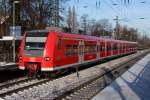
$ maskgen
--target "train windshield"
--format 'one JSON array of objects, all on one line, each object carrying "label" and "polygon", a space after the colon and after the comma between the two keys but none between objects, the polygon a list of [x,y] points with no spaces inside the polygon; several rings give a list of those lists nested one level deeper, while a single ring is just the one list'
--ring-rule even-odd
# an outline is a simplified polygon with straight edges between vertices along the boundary
[{"label": "train windshield", "polygon": [[40,50],[44,49],[46,40],[48,35],[48,32],[28,32],[26,33],[25,44],[25,50]]}]

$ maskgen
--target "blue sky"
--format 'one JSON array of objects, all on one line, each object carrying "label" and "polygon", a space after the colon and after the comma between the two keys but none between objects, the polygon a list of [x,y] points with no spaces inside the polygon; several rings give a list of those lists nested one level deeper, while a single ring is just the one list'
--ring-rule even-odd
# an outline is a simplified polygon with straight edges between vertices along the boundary
[{"label": "blue sky", "polygon": [[[130,2],[129,4],[125,4],[125,0],[71,0],[67,3],[68,8],[70,6],[75,6],[77,12],[78,18],[82,15],[84,14],[88,14],[89,18],[93,18],[97,20],[99,20],[105,18],[109,19],[109,20],[113,25],[113,26],[115,25],[115,21],[113,19],[117,16],[119,16],[120,21],[118,22],[122,25],[127,25],[129,27],[137,28],[141,34],[148,34],[150,38],[150,0],[130,0]],[[96,7],[96,1],[98,6],[99,1],[100,3],[100,7]],[[141,2],[145,2],[146,3],[141,3]],[[117,4],[118,5],[113,5],[113,4]],[[144,18],[145,19],[140,19],[140,18]],[[127,1],[129,0],[126,0]]]}]

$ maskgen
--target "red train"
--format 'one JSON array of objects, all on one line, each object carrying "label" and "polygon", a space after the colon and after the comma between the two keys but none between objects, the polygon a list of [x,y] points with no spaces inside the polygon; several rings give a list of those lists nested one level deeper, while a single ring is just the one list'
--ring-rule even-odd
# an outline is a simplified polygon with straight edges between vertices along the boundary
[{"label": "red train", "polygon": [[70,34],[64,33],[43,31],[42,30],[40,31],[30,31],[25,33],[21,44],[20,50],[19,65],[19,69],[25,70],[26,69],[30,70],[32,72],[37,72],[35,73],[42,72],[55,71],[71,67],[78,66],[89,63],[98,61],[103,59],[121,55],[133,53],[137,51],[137,43],[135,42],[124,41],[118,40],[108,39],[92,36],[74,34]]}]

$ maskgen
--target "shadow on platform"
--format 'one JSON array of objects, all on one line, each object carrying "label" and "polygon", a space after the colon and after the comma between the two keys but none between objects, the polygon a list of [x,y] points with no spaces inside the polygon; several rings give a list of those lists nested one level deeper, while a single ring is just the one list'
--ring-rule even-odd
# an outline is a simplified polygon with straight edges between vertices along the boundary
[{"label": "shadow on platform", "polygon": [[[123,74],[114,81],[104,89],[100,92],[94,97],[93,96],[92,100],[150,100],[150,54],[148,55],[135,64],[130,68]],[[107,72],[109,72],[108,76],[107,74],[106,77],[106,78],[113,79],[115,74],[111,72],[107,69],[103,69]],[[106,81],[106,80],[107,79],[103,80]],[[118,74],[117,72],[116,74]]]},{"label": "shadow on platform", "polygon": [[[133,82],[130,82],[122,77],[122,76],[120,77],[128,86],[132,91],[133,92],[135,92],[133,93],[137,95],[140,100],[150,100],[150,60],[143,69],[144,70],[140,70],[142,71],[137,75],[131,71],[129,69],[128,72],[136,77]],[[122,93],[118,92],[118,93],[122,99],[122,100],[126,100],[124,96],[122,96]],[[115,90],[119,91],[119,87],[118,89]],[[138,65],[141,66],[142,68],[142,65]]]}]

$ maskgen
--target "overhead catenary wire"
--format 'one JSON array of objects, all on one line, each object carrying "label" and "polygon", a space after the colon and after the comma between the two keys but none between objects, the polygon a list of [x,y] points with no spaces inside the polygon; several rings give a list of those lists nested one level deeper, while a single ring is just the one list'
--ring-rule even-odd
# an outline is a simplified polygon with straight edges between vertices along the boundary
[{"label": "overhead catenary wire", "polygon": [[121,15],[121,13],[115,10],[112,6],[113,5],[111,5],[105,0],[103,0],[106,5],[111,8],[113,12],[114,12],[118,15]]},{"label": "overhead catenary wire", "polygon": [[[93,9],[95,7],[96,11],[95,10],[96,15],[94,16],[97,16],[97,12],[98,14],[97,10],[102,10],[103,14],[104,13],[106,12],[102,9],[103,7],[102,8],[103,4],[107,5],[110,9],[111,7],[111,9],[113,12],[114,13],[119,16],[122,17],[124,17],[125,20],[127,17],[125,13],[124,14],[124,9],[126,8],[123,8],[125,4],[124,5],[124,0],[119,1],[109,0],[110,1],[104,0],[95,0],[95,5],[91,5],[90,3],[90,5],[85,1],[83,1],[75,0],[78,6],[77,8],[78,8],[80,3],[80,7],[83,7],[84,9],[88,8],[92,8]],[[115,7],[114,8],[113,4],[117,4],[115,5]],[[92,11],[91,9],[91,13],[93,13],[93,10]],[[120,5],[118,6],[116,6],[116,5]]]},{"label": "overhead catenary wire", "polygon": [[[124,11],[123,4],[122,0],[119,2],[117,2],[117,3],[112,0],[109,1],[114,5],[115,5],[115,8],[119,10],[122,17],[124,17],[125,20],[127,17],[126,13]],[[120,7],[118,6],[116,5],[120,5]]]}]

